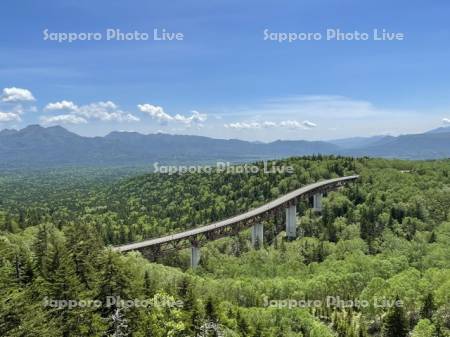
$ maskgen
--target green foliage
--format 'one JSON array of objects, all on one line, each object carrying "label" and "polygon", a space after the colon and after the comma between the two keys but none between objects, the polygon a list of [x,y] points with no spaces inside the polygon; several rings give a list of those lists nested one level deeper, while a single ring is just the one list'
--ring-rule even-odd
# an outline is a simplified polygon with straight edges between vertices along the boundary
[{"label": "green foliage", "polygon": [[[175,175],[151,174],[120,180],[131,173],[120,171],[101,172],[94,170],[6,174],[0,180],[0,336],[196,336],[204,333],[237,336],[367,337],[372,336],[420,336],[447,337],[450,333],[450,217],[450,161],[414,162],[318,156],[286,159],[277,164],[294,166],[295,174],[197,174]],[[195,271],[187,269],[188,251],[173,253],[160,260],[173,267],[148,262],[140,253],[119,254],[106,246],[176,232],[228,217],[262,204],[300,186],[320,180],[355,173],[362,175],[358,183],[325,195],[322,214],[311,213],[308,199],[297,204],[299,239],[289,242],[284,240],[284,216],[277,216],[265,223],[264,246],[257,250],[251,248],[248,229],[234,237],[211,242],[202,248],[202,267]],[[343,300],[365,300],[368,306],[268,307],[266,302],[272,300],[320,300],[324,304],[329,296]],[[52,299],[102,302],[100,306],[55,307],[50,304]],[[144,306],[102,305],[110,298],[119,298],[124,301],[138,299],[154,301]],[[391,306],[397,295],[402,299],[404,307]],[[154,305],[181,301],[182,306]]]},{"label": "green foliage", "polygon": [[[406,319],[403,307],[399,305],[395,305],[388,313],[384,320],[383,337],[406,337],[408,334],[408,328]],[[395,301],[399,301],[399,297],[397,297]]]},{"label": "green foliage", "polygon": [[412,337],[434,337],[436,332],[436,329],[434,325],[427,319],[423,319],[419,321],[417,325],[414,329],[412,333]]}]

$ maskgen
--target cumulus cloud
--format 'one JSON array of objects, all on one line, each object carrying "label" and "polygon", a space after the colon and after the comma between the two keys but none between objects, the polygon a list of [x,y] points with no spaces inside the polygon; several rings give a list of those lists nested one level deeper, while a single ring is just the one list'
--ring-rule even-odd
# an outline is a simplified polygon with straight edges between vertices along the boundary
[{"label": "cumulus cloud", "polygon": [[442,122],[447,125],[450,125],[450,118],[443,118]]},{"label": "cumulus cloud", "polygon": [[286,120],[288,121],[283,121],[279,123],[279,126],[282,127],[292,129],[297,129],[304,128],[303,124],[300,122],[293,120]]},{"label": "cumulus cloud", "polygon": [[314,128],[318,125],[314,123],[307,120],[306,120],[302,122],[302,125],[307,128]]},{"label": "cumulus cloud", "polygon": [[240,122],[225,124],[224,125],[225,128],[234,129],[258,129],[262,127],[265,128],[277,128],[300,129],[310,129],[318,126],[314,123],[306,120],[306,121],[301,122],[294,120],[287,120],[276,123],[271,121],[265,121],[261,123],[257,122],[253,122],[249,123],[245,122]]},{"label": "cumulus cloud", "polygon": [[30,91],[26,89],[12,87],[10,88],[4,88],[0,94],[0,107],[4,111],[0,111],[0,123],[15,122],[19,122],[22,120],[21,116],[26,112],[36,112],[37,108],[28,103],[36,100]]},{"label": "cumulus cloud", "polygon": [[81,117],[71,114],[63,114],[65,115],[47,116],[41,116],[40,119],[41,123],[45,125],[62,124],[83,124],[87,123],[87,120]]},{"label": "cumulus cloud", "polygon": [[164,111],[163,107],[150,104],[141,104],[137,106],[141,112],[145,113],[162,124],[166,124],[169,122],[177,122],[185,124],[188,126],[195,124],[200,125],[207,120],[207,114],[201,113],[197,111],[192,111],[190,116],[185,116],[178,114],[173,116],[169,114]]},{"label": "cumulus cloud", "polygon": [[116,104],[110,101],[100,102],[93,103],[79,107],[75,112],[77,114],[85,118],[90,119],[95,119],[103,121],[133,122],[139,121],[139,118],[129,113],[120,110]]},{"label": "cumulus cloud", "polygon": [[45,108],[46,111],[56,111],[67,112],[67,114],[58,115],[53,117],[57,117],[61,119],[52,119],[51,116],[42,116],[43,120],[46,121],[50,120],[51,123],[62,122],[77,124],[86,122],[89,120],[112,121],[121,122],[135,122],[141,120],[132,114],[122,111],[113,101],[102,101],[80,106],[77,105],[73,102],[64,100],[59,102],[49,103]]},{"label": "cumulus cloud", "polygon": [[174,119],[173,117],[166,113],[165,113],[164,109],[160,106],[156,106],[151,104],[141,104],[143,105],[138,105],[139,110],[147,114],[151,117],[158,120],[159,122],[163,123],[171,121]]},{"label": "cumulus cloud", "polygon": [[35,99],[33,95],[29,90],[21,88],[12,87],[10,88],[4,88],[3,91],[2,95],[0,96],[2,101],[8,103],[28,102],[35,101]]},{"label": "cumulus cloud", "polygon": [[262,123],[262,126],[265,128],[272,128],[277,126],[278,125],[274,122],[266,121]]},{"label": "cumulus cloud", "polygon": [[51,103],[47,104],[45,108],[43,108],[47,111],[60,111],[64,110],[69,111],[77,111],[79,106],[75,105],[72,101],[68,101],[64,100],[63,101]]},{"label": "cumulus cloud", "polygon": [[0,123],[15,122],[20,122],[21,120],[20,115],[15,113],[9,112],[0,112]]},{"label": "cumulus cloud", "polygon": [[261,124],[257,122],[245,123],[247,122],[235,122],[237,123],[233,123],[225,124],[224,126],[225,128],[236,129],[257,129],[261,128]]},{"label": "cumulus cloud", "polygon": [[174,120],[187,124],[197,123],[201,123],[206,121],[207,119],[207,115],[194,110],[193,112],[192,110],[192,115],[188,117],[183,116],[179,114],[178,114],[174,116]]}]

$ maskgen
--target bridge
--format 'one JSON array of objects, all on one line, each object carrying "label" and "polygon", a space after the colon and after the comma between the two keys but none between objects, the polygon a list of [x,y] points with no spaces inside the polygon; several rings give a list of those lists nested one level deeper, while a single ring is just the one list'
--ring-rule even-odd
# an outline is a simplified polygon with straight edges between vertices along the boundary
[{"label": "bridge", "polygon": [[252,242],[253,246],[258,247],[263,243],[263,222],[268,219],[273,217],[280,212],[285,211],[286,217],[286,237],[294,240],[297,236],[297,212],[296,207],[300,199],[306,199],[313,198],[313,210],[319,213],[322,209],[322,200],[323,194],[336,189],[348,183],[359,179],[358,175],[344,177],[326,180],[314,183],[297,189],[266,204],[236,216],[214,223],[182,232],[144,241],[113,247],[113,249],[120,252],[139,251],[145,256],[149,258],[153,258],[166,251],[175,250],[191,247],[191,267],[194,268],[198,266],[200,259],[200,247],[205,242],[218,239],[223,237],[235,235],[241,231],[250,227],[252,228]]}]

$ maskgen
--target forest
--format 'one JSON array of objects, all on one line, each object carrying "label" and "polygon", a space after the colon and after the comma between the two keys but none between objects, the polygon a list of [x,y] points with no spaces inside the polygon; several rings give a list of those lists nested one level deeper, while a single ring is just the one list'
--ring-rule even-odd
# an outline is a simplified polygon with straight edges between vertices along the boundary
[{"label": "forest", "polygon": [[[346,337],[450,337],[450,160],[410,161],[330,156],[307,156],[278,160],[275,164],[294,167],[294,173],[250,173],[228,174],[223,172],[174,174],[150,173],[141,168],[70,168],[28,172],[6,172],[0,175],[0,335],[13,337],[154,336]],[[198,269],[189,268],[190,251],[182,250],[150,260],[138,252],[123,254],[113,251],[112,246],[178,232],[220,220],[254,208],[302,186],[318,181],[359,173],[359,181],[324,196],[322,213],[313,213],[309,200],[301,200],[297,206],[298,239],[287,241],[282,230],[284,218],[280,215],[264,223],[264,243],[259,249],[252,248],[249,229],[236,235],[207,243],[202,249],[202,257]]]}]

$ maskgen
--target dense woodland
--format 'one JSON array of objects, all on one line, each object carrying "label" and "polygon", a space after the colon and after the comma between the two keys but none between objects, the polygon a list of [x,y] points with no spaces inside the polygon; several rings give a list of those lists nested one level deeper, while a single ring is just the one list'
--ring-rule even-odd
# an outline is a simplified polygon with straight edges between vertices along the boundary
[{"label": "dense woodland", "polygon": [[[142,174],[142,169],[69,169],[41,172],[4,173],[0,178],[0,336],[216,336],[391,337],[449,337],[450,331],[450,160],[422,162],[314,156],[281,160],[276,165],[293,165],[294,174],[223,174]],[[155,262],[148,261],[138,253],[120,254],[111,250],[109,246],[176,232],[225,218],[253,208],[299,187],[316,181],[356,173],[361,175],[359,182],[327,195],[321,215],[312,212],[308,199],[298,203],[298,240],[286,241],[282,232],[283,216],[276,217],[265,224],[264,245],[258,249],[251,248],[249,229],[236,236],[211,242],[202,248],[202,258],[198,270],[188,269],[189,251],[183,251],[164,256]],[[152,300],[145,305],[94,305],[93,301],[104,304],[113,296],[126,300]],[[49,304],[49,300],[74,300],[86,304],[71,308]],[[342,299],[341,305],[325,305],[329,297]],[[315,301],[321,305],[298,305]]]}]

